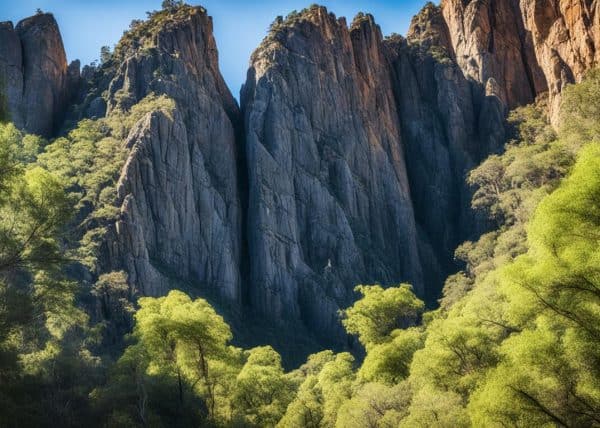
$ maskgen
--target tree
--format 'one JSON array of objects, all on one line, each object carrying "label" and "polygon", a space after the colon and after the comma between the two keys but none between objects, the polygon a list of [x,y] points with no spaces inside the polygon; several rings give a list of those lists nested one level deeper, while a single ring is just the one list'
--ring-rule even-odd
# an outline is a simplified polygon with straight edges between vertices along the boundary
[{"label": "tree", "polygon": [[367,350],[371,346],[388,341],[393,330],[403,327],[407,327],[417,321],[418,315],[424,310],[424,303],[413,294],[412,289],[409,285],[402,285],[385,289],[379,285],[369,286],[359,285],[354,289],[363,296],[353,306],[342,312],[344,325],[348,333],[358,335],[360,341]]},{"label": "tree", "polygon": [[179,291],[171,291],[167,296],[159,298],[144,297],[138,300],[140,308],[135,316],[134,335],[149,357],[147,373],[165,375],[175,379],[177,386],[177,398],[182,405],[186,402],[188,394],[198,393],[206,402],[209,419],[214,419],[217,411],[217,388],[220,381],[220,362],[233,363],[232,352],[228,344],[232,337],[229,327],[225,322],[204,299],[191,300],[187,295]]},{"label": "tree", "polygon": [[161,5],[162,9],[167,10],[173,10],[185,4],[183,0],[163,0]]},{"label": "tree", "polygon": [[510,423],[527,426],[551,424],[566,426],[592,426],[600,422],[600,370],[594,362],[600,360],[600,270],[598,262],[600,258],[600,148],[594,143],[582,149],[572,173],[557,190],[540,203],[528,229],[529,251],[500,272],[501,290],[510,303],[507,313],[513,322],[523,326],[522,331],[503,342],[501,348],[503,359],[472,397],[470,411],[476,423],[482,425]]},{"label": "tree", "polygon": [[355,379],[353,368],[354,358],[348,353],[341,353],[334,356],[330,351],[317,354],[316,358],[309,358],[312,367],[299,388],[295,398],[289,405],[278,426],[283,428],[294,427],[334,427],[337,419],[338,411],[344,402],[351,398],[351,386]]},{"label": "tree", "polygon": [[100,63],[101,65],[105,64],[111,60],[113,55],[109,46],[102,46],[100,50]]},{"label": "tree", "polygon": [[389,386],[374,382],[360,385],[353,394],[352,398],[344,403],[339,409],[336,423],[336,427],[351,428],[375,427],[388,428],[396,428],[402,419],[407,415],[411,397],[411,392],[408,383],[404,382],[393,386]]},{"label": "tree", "polygon": [[[98,361],[86,347],[94,340],[87,326],[88,316],[76,305],[77,283],[65,277],[64,268],[67,261],[64,246],[67,225],[72,215],[74,200],[66,191],[67,184],[62,178],[35,164],[39,149],[45,144],[39,137],[25,135],[10,124],[0,125],[0,168],[4,172],[0,178],[0,361],[0,408],[7,410],[0,413],[0,425],[40,426],[46,418],[52,420],[77,420],[86,409],[85,397],[98,367]],[[68,406],[74,402],[80,402],[78,406]]]},{"label": "tree", "polygon": [[24,172],[21,180],[13,183],[6,197],[6,202],[0,208],[0,216],[3,220],[0,226],[0,273],[9,273],[21,268],[41,268],[54,265],[65,261],[57,237],[60,233],[72,214],[73,200],[66,194],[64,183],[55,176],[42,168],[37,167]]},{"label": "tree", "polygon": [[292,382],[285,374],[281,365],[281,356],[269,346],[253,348],[247,352],[248,357],[241,371],[237,376],[234,388],[233,404],[235,412],[239,414],[244,424],[260,427],[274,427],[284,414],[289,402],[293,399],[294,386]]},{"label": "tree", "polygon": [[392,333],[392,341],[370,346],[364,361],[358,373],[360,379],[367,382],[377,382],[388,385],[393,385],[398,383],[409,375],[410,366],[414,353],[423,346],[424,339],[422,331],[416,328],[410,328],[406,330],[394,330]]}]

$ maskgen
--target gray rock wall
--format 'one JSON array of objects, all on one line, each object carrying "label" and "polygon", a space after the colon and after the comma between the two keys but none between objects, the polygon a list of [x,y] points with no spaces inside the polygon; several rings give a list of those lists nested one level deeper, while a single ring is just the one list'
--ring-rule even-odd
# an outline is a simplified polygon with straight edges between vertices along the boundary
[{"label": "gray rock wall", "polygon": [[239,308],[242,297],[240,276],[242,221],[241,198],[238,189],[238,152],[235,128],[239,113],[235,101],[227,89],[219,72],[216,46],[212,33],[212,21],[201,8],[193,8],[188,19],[163,27],[152,41],[156,44],[149,50],[131,52],[120,65],[109,87],[108,114],[121,109],[127,109],[151,93],[167,95],[175,101],[176,108],[171,118],[165,111],[151,112],[132,129],[126,144],[131,151],[122,172],[118,187],[121,215],[108,244],[110,269],[127,269],[130,281],[140,294],[163,295],[171,288],[187,284],[215,295]]},{"label": "gray rock wall", "polygon": [[62,40],[56,21],[51,14],[37,14],[18,23],[15,29],[11,22],[0,23],[0,83],[7,102],[9,117],[16,125],[30,133],[50,137],[60,126],[68,102],[67,71],[67,62]]},{"label": "gray rock wall", "polygon": [[360,283],[409,281],[421,295],[424,285],[419,252],[419,239],[415,223],[403,146],[388,64],[384,54],[380,30],[369,15],[357,20],[348,28],[344,20],[338,20],[323,8],[313,8],[294,23],[286,23],[266,38],[253,56],[247,82],[242,92],[249,180],[248,234],[250,261],[250,293],[252,308],[278,322],[300,319],[314,332],[329,340],[343,339],[336,312],[353,301],[353,287]]}]

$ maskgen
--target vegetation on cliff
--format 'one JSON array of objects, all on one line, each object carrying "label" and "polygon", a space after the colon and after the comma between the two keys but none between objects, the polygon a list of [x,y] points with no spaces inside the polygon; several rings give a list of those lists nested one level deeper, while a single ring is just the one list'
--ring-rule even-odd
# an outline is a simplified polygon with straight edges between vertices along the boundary
[{"label": "vegetation on cliff", "polygon": [[232,332],[221,316],[203,299],[192,299],[178,290],[160,298],[143,297],[137,303],[130,343],[117,360],[101,353],[98,344],[105,324],[93,322],[83,309],[86,294],[96,293],[108,312],[113,304],[121,311],[132,311],[117,294],[127,288],[123,273],[104,274],[92,289],[70,281],[64,273],[80,254],[68,251],[66,225],[89,204],[93,213],[111,211],[101,205],[111,199],[102,194],[113,186],[122,153],[118,142],[130,124],[147,110],[170,103],[153,96],[125,117],[84,122],[66,136],[49,143],[22,133],[9,123],[0,129],[0,168],[4,171],[0,185],[0,268],[2,304],[0,308],[0,400],[2,425],[43,426],[56,419],[74,427],[84,421],[95,426],[278,426],[282,427],[443,426],[595,426],[600,418],[599,344],[600,300],[598,237],[600,233],[600,134],[596,118],[600,102],[600,73],[593,71],[584,82],[566,89],[562,112],[562,125],[556,133],[548,122],[543,104],[521,107],[510,116],[518,135],[500,155],[492,155],[468,176],[475,189],[472,206],[488,213],[498,228],[459,248],[456,256],[465,261],[465,270],[448,278],[439,309],[423,313],[424,306],[406,285],[384,289],[379,286],[358,286],[359,300],[341,314],[345,328],[365,347],[365,358],[325,351],[310,356],[300,368],[285,373],[278,353],[268,345],[246,350],[231,345]]},{"label": "vegetation on cliff", "polygon": [[[163,296],[139,297],[128,282],[128,271],[103,271],[99,267],[104,238],[123,215],[118,182],[130,151],[136,150],[129,135],[149,130],[136,125],[158,112],[170,119],[182,113],[173,99],[151,93],[129,108],[115,108],[106,118],[82,120],[66,134],[50,141],[21,132],[12,123],[0,123],[0,426],[159,427],[163,426],[338,427],[600,426],[600,76],[600,71],[593,69],[582,83],[564,89],[559,126],[551,126],[544,101],[514,110],[508,119],[516,134],[500,153],[489,156],[466,177],[473,190],[472,207],[488,217],[495,229],[457,247],[456,256],[465,268],[447,278],[438,308],[429,311],[409,286],[356,285],[354,304],[338,313],[341,324],[360,350],[354,353],[326,350],[310,355],[300,367],[286,371],[279,352],[267,344],[247,349],[236,344],[233,329],[208,301],[174,289]],[[135,22],[113,54],[104,49],[102,65],[105,72],[131,52],[154,47],[156,31],[204,10],[173,0],[165,0],[163,10],[150,13],[148,22]],[[300,15],[320,12],[313,6],[275,21],[273,29],[297,23]],[[434,51],[421,41],[408,49],[428,50],[439,61],[450,61],[447,51]]]}]

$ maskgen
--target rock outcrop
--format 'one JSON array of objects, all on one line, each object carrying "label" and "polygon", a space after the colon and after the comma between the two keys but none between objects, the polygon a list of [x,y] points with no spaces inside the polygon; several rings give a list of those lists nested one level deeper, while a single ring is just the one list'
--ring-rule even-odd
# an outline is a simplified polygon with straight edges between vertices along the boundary
[{"label": "rock outcrop", "polygon": [[548,91],[551,119],[557,124],[560,101],[560,94],[566,85],[580,81],[588,70],[596,66],[600,57],[600,3],[592,0],[467,0],[442,0],[441,7],[448,26],[457,61],[466,76],[484,84],[493,79],[498,88],[501,99],[510,108],[531,102],[538,95]]},{"label": "rock outcrop", "polygon": [[550,0],[529,0],[520,2],[525,28],[531,33],[535,50],[537,61],[544,73],[548,85],[550,101],[550,108],[553,120],[556,124],[560,103],[560,93],[567,84],[580,81],[588,70],[598,65],[600,58],[600,3],[592,0],[574,0],[570,1]]},{"label": "rock outcrop", "polygon": [[[50,14],[39,14],[16,25],[0,22],[0,119],[6,114],[21,128],[47,137],[85,117],[95,118],[126,112],[150,95],[167,95],[175,106],[159,106],[134,125],[125,142],[129,153],[118,183],[119,218],[110,228],[101,260],[102,270],[126,270],[134,292],[159,296],[175,286],[211,296],[235,309],[241,320],[250,313],[282,336],[306,328],[328,346],[344,346],[346,340],[338,319],[337,311],[353,302],[355,284],[411,282],[419,295],[433,303],[446,276],[456,268],[452,252],[462,240],[476,238],[487,224],[470,209],[471,190],[464,184],[467,173],[492,152],[501,151],[506,140],[504,121],[508,111],[548,92],[554,121],[563,89],[597,64],[600,50],[600,2],[589,0],[442,0],[440,7],[429,3],[413,20],[406,38],[395,36],[384,39],[372,16],[359,14],[350,25],[317,5],[277,21],[252,57],[239,108],[220,75],[211,19],[201,7],[177,6],[154,13],[149,21],[134,24],[118,45],[112,59],[98,68],[67,64],[56,22]],[[61,123],[68,103],[76,104]]]},{"label": "rock outcrop", "polygon": [[410,281],[421,295],[424,287],[419,251],[419,239],[415,223],[397,110],[380,31],[370,15],[358,17],[349,28],[343,18],[338,20],[323,7],[313,7],[301,14],[275,25],[269,35],[253,55],[247,82],[242,91],[242,104],[245,121],[249,183],[248,236],[250,260],[250,301],[256,311],[277,321],[301,320],[325,339],[342,338],[336,310],[353,302],[353,286],[360,283]]},{"label": "rock outcrop", "polygon": [[[108,90],[108,113],[129,108],[151,93],[166,95],[175,101],[175,110],[171,112],[161,110],[149,113],[131,131],[126,144],[130,151],[118,185],[121,214],[108,245],[110,269],[126,269],[132,283],[140,294],[160,295],[183,284],[190,285],[239,306],[242,297],[240,276],[242,221],[241,198],[239,192],[236,137],[237,106],[219,73],[216,46],[212,33],[212,20],[201,7],[185,7],[181,17],[158,28],[150,40],[132,39],[130,46],[121,46],[122,59]],[[141,50],[134,48],[136,43],[145,43],[152,48]]]},{"label": "rock outcrop", "polygon": [[18,23],[15,29],[11,22],[0,23],[0,84],[6,100],[6,106],[9,118],[19,127],[31,133],[49,137],[60,127],[68,99],[67,72],[67,62],[62,40],[56,21],[51,14],[37,14]]},{"label": "rock outcrop", "polygon": [[532,102],[537,94],[546,90],[546,84],[543,74],[536,60],[530,33],[525,30],[519,7],[519,0],[442,0],[441,5],[442,12],[449,29],[450,36],[456,56],[456,60],[466,76],[485,85],[492,79],[499,85],[498,95],[506,106],[511,108]]}]

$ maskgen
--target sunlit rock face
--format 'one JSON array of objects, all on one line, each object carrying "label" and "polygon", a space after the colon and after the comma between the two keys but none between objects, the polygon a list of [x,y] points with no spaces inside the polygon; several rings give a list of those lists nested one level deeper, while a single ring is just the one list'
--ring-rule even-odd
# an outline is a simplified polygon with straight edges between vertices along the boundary
[{"label": "sunlit rock face", "polygon": [[534,44],[537,61],[542,70],[547,81],[550,101],[550,110],[553,122],[557,124],[560,102],[560,93],[567,84],[580,81],[588,70],[598,65],[600,57],[600,3],[590,0],[575,0],[571,1],[559,0],[524,0],[520,3],[524,26],[530,34]]},{"label": "sunlit rock face", "polygon": [[129,108],[151,93],[167,95],[175,101],[175,112],[171,115],[161,111],[148,113],[131,131],[126,143],[130,153],[122,172],[118,187],[121,213],[107,246],[109,265],[112,269],[126,269],[131,282],[140,294],[159,295],[184,284],[219,297],[235,306],[241,304],[241,280],[240,276],[242,221],[241,203],[238,188],[238,167],[235,124],[239,114],[237,105],[219,73],[216,45],[212,33],[212,21],[203,8],[189,8],[183,18],[161,27],[151,40],[143,42],[152,45],[151,50],[136,47],[137,40],[126,50],[108,89],[108,114]]}]

